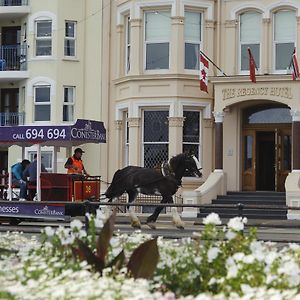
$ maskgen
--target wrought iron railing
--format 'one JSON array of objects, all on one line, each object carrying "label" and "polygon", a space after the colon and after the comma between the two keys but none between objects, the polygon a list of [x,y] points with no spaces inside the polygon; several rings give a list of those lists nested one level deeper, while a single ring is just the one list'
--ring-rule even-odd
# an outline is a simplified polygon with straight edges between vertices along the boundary
[{"label": "wrought iron railing", "polygon": [[9,126],[24,125],[24,119],[25,115],[24,112],[18,112],[14,113],[0,113],[0,126]]},{"label": "wrought iron railing", "polygon": [[21,70],[26,70],[27,68],[27,45],[25,44],[23,45],[15,45],[1,46],[0,49],[0,71],[7,71],[14,70],[12,71]]},{"label": "wrought iron railing", "polygon": [[28,0],[0,0],[0,6],[27,6],[28,4]]}]

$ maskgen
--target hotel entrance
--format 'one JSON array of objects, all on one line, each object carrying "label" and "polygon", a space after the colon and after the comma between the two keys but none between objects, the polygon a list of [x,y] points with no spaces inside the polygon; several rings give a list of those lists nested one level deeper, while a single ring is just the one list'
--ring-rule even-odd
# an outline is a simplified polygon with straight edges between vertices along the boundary
[{"label": "hotel entrance", "polygon": [[247,191],[276,191],[280,192],[285,191],[285,180],[288,174],[291,170],[291,120],[290,109],[284,106],[272,106],[262,105],[248,108],[243,111],[242,151],[242,190]]}]

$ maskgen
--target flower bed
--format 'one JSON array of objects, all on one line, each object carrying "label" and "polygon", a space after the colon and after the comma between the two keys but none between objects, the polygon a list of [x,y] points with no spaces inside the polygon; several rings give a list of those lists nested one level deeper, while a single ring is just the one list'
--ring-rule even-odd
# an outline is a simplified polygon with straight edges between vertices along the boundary
[{"label": "flower bed", "polygon": [[[243,229],[247,219],[237,218],[232,219],[223,227],[217,214],[212,214],[204,219],[205,229],[191,239],[174,240],[154,239],[138,231],[131,235],[114,233],[109,230],[113,224],[111,218],[105,224],[98,239],[95,228],[103,226],[103,216],[99,211],[96,217],[90,216],[90,230],[85,232],[80,221],[72,221],[70,229],[61,227],[55,231],[47,227],[40,243],[34,238],[28,239],[19,233],[8,233],[0,235],[0,299],[144,299],[196,299],[200,300],[217,299],[300,299],[300,245],[291,244],[279,250],[275,243],[256,241],[256,228],[250,228],[249,233],[245,235]],[[160,258],[156,262],[156,247]],[[102,247],[108,242],[107,249]]]}]

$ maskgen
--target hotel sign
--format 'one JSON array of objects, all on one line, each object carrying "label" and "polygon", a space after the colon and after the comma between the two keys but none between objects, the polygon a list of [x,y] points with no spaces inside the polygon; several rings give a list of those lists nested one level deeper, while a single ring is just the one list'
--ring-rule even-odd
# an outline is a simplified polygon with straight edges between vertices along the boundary
[{"label": "hotel sign", "polygon": [[292,89],[289,87],[261,87],[257,88],[251,87],[253,88],[230,88],[222,89],[223,100],[225,100],[233,98],[240,98],[252,96],[259,96],[261,99],[261,96],[280,97],[280,98],[291,99],[293,98]]}]

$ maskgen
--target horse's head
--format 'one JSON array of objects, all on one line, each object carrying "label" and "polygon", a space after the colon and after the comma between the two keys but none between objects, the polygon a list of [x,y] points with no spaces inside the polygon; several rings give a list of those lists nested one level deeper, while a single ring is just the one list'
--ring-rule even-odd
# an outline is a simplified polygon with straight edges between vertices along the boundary
[{"label": "horse's head", "polygon": [[201,177],[202,175],[201,171],[200,170],[202,169],[198,160],[195,155],[191,154],[185,154],[185,171],[192,176]]},{"label": "horse's head", "polygon": [[170,163],[171,168],[174,172],[175,173],[175,177],[181,179],[184,174],[189,174],[189,176],[192,176],[201,177],[202,175],[201,171],[200,173],[201,168],[200,164],[198,160],[195,156],[195,155],[188,153],[182,153],[184,154],[179,154],[171,158]]}]

